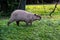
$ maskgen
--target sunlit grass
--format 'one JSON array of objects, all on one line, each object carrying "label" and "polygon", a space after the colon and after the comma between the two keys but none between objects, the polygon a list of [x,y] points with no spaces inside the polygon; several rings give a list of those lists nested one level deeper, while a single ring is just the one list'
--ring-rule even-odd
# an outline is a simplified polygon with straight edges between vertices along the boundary
[{"label": "sunlit grass", "polygon": [[[41,5],[27,5],[26,8],[27,11],[34,13],[41,14],[45,14],[43,15],[48,14],[54,9],[55,5],[43,5],[45,6]],[[58,13],[59,14],[58,12],[60,12],[60,4],[59,4],[56,9],[54,13],[54,14]]]}]

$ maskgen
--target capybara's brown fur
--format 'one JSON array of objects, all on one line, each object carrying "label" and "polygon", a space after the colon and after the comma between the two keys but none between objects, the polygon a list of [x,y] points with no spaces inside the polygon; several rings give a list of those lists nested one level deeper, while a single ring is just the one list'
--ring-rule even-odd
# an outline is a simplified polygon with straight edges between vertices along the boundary
[{"label": "capybara's brown fur", "polygon": [[11,15],[11,16],[7,25],[8,25],[13,22],[16,21],[16,22],[19,27],[19,22],[22,21],[26,22],[27,26],[29,23],[32,25],[32,22],[36,20],[40,20],[41,18],[41,16],[34,14],[31,13],[23,10],[16,10],[12,12]]}]

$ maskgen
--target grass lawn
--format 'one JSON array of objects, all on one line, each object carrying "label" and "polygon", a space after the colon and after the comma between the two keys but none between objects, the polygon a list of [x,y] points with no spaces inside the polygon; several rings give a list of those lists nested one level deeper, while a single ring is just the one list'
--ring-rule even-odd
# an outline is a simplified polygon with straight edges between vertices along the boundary
[{"label": "grass lawn", "polygon": [[[32,12],[37,14],[41,14],[44,15],[48,14],[54,9],[55,5],[56,4],[50,4],[48,5],[49,4],[42,6],[44,5],[27,5],[26,8],[27,11]],[[54,13],[55,14],[60,14],[59,11],[60,13],[60,4],[58,5],[57,6],[57,7]]]},{"label": "grass lawn", "polygon": [[[10,24],[10,26],[5,25],[7,24],[8,21],[8,19],[0,19],[0,29],[1,31],[0,31],[0,40],[60,40],[60,14],[59,14],[60,12],[59,11],[60,10],[60,5],[58,5],[58,10],[55,11],[52,16],[52,18],[50,18],[50,17],[46,16],[46,14],[49,14],[49,12],[53,9],[54,5],[44,5],[46,9],[43,8],[43,5],[28,5],[26,6],[26,10],[33,13],[39,14],[39,15],[42,14],[42,19],[40,21],[35,21],[33,22],[33,25],[30,26],[26,26],[24,22],[21,22],[19,27],[16,25],[16,23],[14,22],[12,24]],[[44,11],[44,10],[46,10]],[[44,16],[45,15],[45,16]]]}]

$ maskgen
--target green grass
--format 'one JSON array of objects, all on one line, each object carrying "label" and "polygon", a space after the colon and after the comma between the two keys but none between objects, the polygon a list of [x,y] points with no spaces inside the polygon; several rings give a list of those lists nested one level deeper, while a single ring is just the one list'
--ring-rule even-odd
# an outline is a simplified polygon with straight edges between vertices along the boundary
[{"label": "green grass", "polygon": [[[44,15],[47,14],[48,14],[54,9],[55,5],[56,4],[51,4],[47,5],[43,5],[45,6],[41,5],[27,5],[26,8],[27,11],[35,13]],[[60,7],[60,3],[58,6],[57,4],[57,7],[54,13],[55,14],[60,14],[59,11],[60,13],[60,9],[59,5]]]},{"label": "green grass", "polygon": [[[40,13],[43,14],[42,16],[42,19],[40,21],[35,21],[33,23],[31,26],[26,26],[26,24],[23,22],[20,23],[20,26],[17,26],[15,22],[13,22],[12,24],[10,24],[10,26],[7,26],[8,19],[0,19],[0,29],[1,31],[0,31],[0,40],[60,40],[60,15],[59,15],[59,12],[57,11],[54,14],[56,15],[53,15],[51,19],[50,17],[47,16],[43,16],[45,13],[41,7],[42,7],[42,5],[34,5],[32,6],[32,5],[28,5],[26,6],[26,10],[33,13],[39,14]],[[52,8],[52,6],[54,6],[54,5],[51,5],[50,8]],[[49,7],[48,7],[49,5],[46,6],[48,7],[47,10],[49,9]],[[58,8],[60,8],[59,6],[60,6],[60,5],[58,5]],[[35,8],[34,7],[36,7],[36,10],[34,10]],[[40,9],[39,8],[41,8],[42,10],[40,11]],[[49,13],[47,12],[46,14]],[[58,12],[58,15],[57,12]],[[30,8],[29,8],[30,7]],[[38,12],[39,11],[39,12]],[[56,13],[56,14],[55,14]],[[56,14],[57,14],[57,15]]]}]

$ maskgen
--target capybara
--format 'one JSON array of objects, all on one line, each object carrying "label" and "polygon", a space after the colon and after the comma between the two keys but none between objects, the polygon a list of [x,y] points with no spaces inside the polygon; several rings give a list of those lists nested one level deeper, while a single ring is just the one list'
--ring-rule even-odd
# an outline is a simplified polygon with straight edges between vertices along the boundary
[{"label": "capybara", "polygon": [[7,24],[9,27],[9,24],[15,21],[16,21],[17,26],[19,26],[19,22],[22,21],[23,21],[27,24],[25,25],[30,25],[28,24],[32,25],[32,22],[36,20],[40,20],[41,18],[41,16],[28,12],[24,10],[16,10],[12,12],[11,15],[11,16],[8,23]]}]

